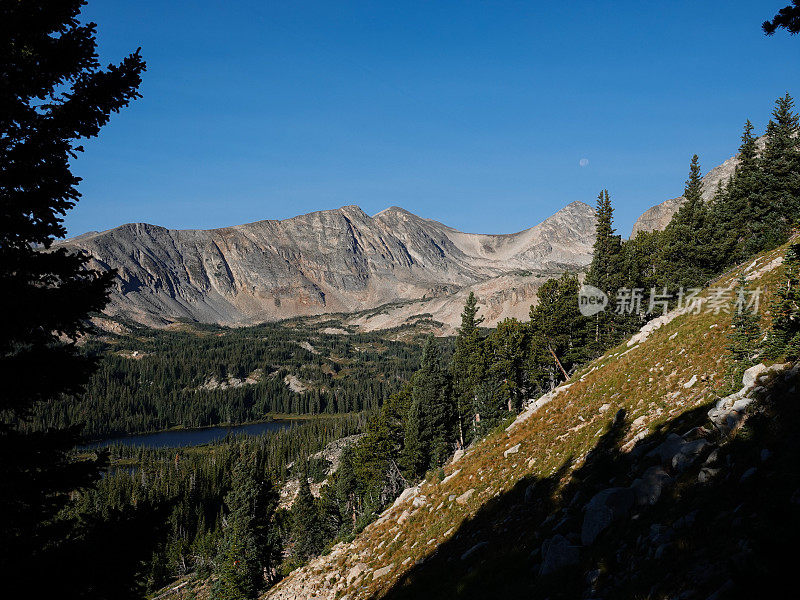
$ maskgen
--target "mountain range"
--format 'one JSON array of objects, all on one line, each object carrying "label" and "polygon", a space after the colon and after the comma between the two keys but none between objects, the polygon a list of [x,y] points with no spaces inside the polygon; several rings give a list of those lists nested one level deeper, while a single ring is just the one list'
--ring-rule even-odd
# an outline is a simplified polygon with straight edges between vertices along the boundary
[{"label": "mountain range", "polygon": [[[176,230],[143,223],[126,224],[103,232],[92,232],[58,243],[74,251],[90,254],[92,267],[102,270],[118,269],[107,313],[113,317],[158,327],[184,321],[240,326],[301,316],[337,314],[343,321],[362,330],[385,329],[432,318],[450,332],[458,325],[460,313],[469,291],[476,292],[486,325],[492,326],[507,316],[525,319],[543,281],[562,272],[584,270],[591,261],[595,222],[593,207],[574,201],[537,225],[516,233],[500,235],[465,233],[393,206],[371,217],[357,206],[321,211],[282,220],[265,220],[243,225],[207,230]],[[680,196],[648,209],[635,223],[632,234],[665,227],[684,199]],[[719,182],[728,180],[738,162],[735,156],[704,176],[704,197],[711,199]]]}]

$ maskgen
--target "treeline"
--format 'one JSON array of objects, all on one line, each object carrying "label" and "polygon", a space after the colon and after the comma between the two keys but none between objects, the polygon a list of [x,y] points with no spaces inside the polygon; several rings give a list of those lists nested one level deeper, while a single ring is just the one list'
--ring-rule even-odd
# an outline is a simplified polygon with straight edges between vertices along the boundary
[{"label": "treeline", "polygon": [[[267,324],[255,327],[232,329],[207,326],[195,331],[134,330],[131,334],[106,341],[90,341],[83,351],[97,358],[99,364],[84,393],[77,397],[51,401],[38,406],[29,427],[36,429],[84,424],[84,434],[91,438],[164,429],[178,425],[193,427],[258,420],[269,413],[322,414],[341,414],[373,409],[408,380],[419,365],[420,344],[390,340],[386,334],[331,335],[300,324]],[[284,380],[292,375],[305,387],[304,391],[293,391]]]}]

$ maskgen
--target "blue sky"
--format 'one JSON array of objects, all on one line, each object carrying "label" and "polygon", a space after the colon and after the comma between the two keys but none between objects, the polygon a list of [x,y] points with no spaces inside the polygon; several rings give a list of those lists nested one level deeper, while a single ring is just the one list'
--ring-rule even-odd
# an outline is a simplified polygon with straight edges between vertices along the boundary
[{"label": "blue sky", "polygon": [[370,215],[394,204],[469,232],[506,233],[530,227],[575,199],[593,204],[599,189],[608,187],[616,207],[618,229],[627,236],[634,219],[649,206],[681,193],[691,155],[698,152],[705,171],[734,154],[745,117],[763,131],[775,98],[786,92],[800,97],[800,37],[779,33],[767,39],[758,26],[787,0],[675,2],[394,2],[194,0],[89,0],[84,16],[98,23],[101,60],[107,64],[140,46],[149,67],[140,90],[144,97],[115,117],[74,163],[84,198],[65,220],[71,235],[139,220],[176,228],[210,228],[357,204]]}]

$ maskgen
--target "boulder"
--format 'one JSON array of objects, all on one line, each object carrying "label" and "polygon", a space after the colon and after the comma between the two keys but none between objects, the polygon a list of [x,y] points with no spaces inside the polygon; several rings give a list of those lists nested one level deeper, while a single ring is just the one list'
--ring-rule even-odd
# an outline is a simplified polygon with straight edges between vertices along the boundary
[{"label": "boulder", "polygon": [[476,544],[470,548],[461,555],[461,560],[466,561],[475,556],[481,553],[484,549],[488,547],[488,542],[483,541]]},{"label": "boulder", "polygon": [[636,501],[635,492],[630,488],[623,488],[617,487],[604,490],[595,495],[586,506],[584,520],[581,533],[581,541],[583,545],[589,545],[593,543],[599,534],[614,522],[626,517]]},{"label": "boulder", "polygon": [[580,556],[578,547],[570,545],[567,539],[558,534],[553,537],[545,541],[542,545],[542,553],[543,559],[540,571],[540,575],[548,575],[569,566],[576,565],[579,561]]},{"label": "boulder", "polygon": [[685,441],[682,437],[673,433],[668,435],[665,441],[647,454],[648,457],[658,457],[662,464],[663,465],[671,465],[673,457],[680,452],[681,448]]},{"label": "boulder", "polygon": [[768,368],[762,363],[761,363],[746,370],[744,373],[742,381],[743,387],[748,388],[752,388],[758,380],[759,376],[763,374]]},{"label": "boulder", "polygon": [[630,487],[634,491],[636,505],[642,506],[655,504],[661,496],[663,489],[671,483],[671,478],[663,468],[655,466],[646,470],[642,477],[635,480]]},{"label": "boulder", "polygon": [[680,450],[672,459],[671,463],[673,468],[680,472],[684,470],[696,461],[703,451],[710,444],[704,439],[700,438],[689,442],[685,442],[680,446]]}]

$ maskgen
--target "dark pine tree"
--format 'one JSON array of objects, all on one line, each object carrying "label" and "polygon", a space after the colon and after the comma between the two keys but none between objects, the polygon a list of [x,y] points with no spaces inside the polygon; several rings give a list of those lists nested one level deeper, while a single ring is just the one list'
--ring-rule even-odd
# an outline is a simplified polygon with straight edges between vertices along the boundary
[{"label": "dark pine tree", "polygon": [[766,35],[773,35],[777,29],[782,28],[786,29],[792,35],[797,34],[800,30],[800,0],[792,0],[792,4],[780,9],[771,21],[766,21],[762,24],[762,28]]},{"label": "dark pine tree", "polygon": [[231,489],[225,498],[227,524],[224,530],[216,562],[218,576],[214,585],[214,597],[223,600],[242,600],[255,597],[266,582],[265,573],[271,573],[280,559],[280,543],[273,517],[279,500],[272,485],[256,466],[253,457],[240,456],[233,468]]},{"label": "dark pine tree", "polygon": [[298,561],[304,561],[319,554],[324,544],[324,533],[317,504],[311,492],[307,472],[300,477],[300,486],[298,494],[292,507],[292,538],[294,542],[293,557]]},{"label": "dark pine tree", "polygon": [[708,208],[702,198],[703,186],[698,158],[695,154],[691,159],[689,179],[685,182],[684,201],[664,231],[660,260],[661,287],[666,286],[674,292],[679,287],[689,288],[704,285],[713,271],[706,253],[711,243],[708,238],[711,230],[708,226]]},{"label": "dark pine tree", "polygon": [[743,372],[754,365],[760,348],[761,335],[760,320],[758,314],[754,312],[747,302],[748,287],[744,274],[741,274],[738,280],[737,293],[734,302],[731,329],[728,335],[729,342],[728,347],[730,361],[727,374],[729,393],[741,388]]},{"label": "dark pine tree", "polygon": [[762,173],[759,161],[756,139],[753,135],[753,126],[749,119],[745,123],[738,155],[739,162],[727,186],[719,190],[709,209],[710,213],[707,225],[711,232],[712,245],[707,253],[716,258],[714,267],[719,270],[742,261],[751,253],[755,231],[759,230],[763,227],[755,216],[761,212],[764,202],[762,196]]},{"label": "dark pine tree", "polygon": [[778,290],[776,299],[772,310],[773,320],[767,343],[769,353],[777,357],[784,356],[790,360],[800,360],[800,242],[790,246],[786,254],[784,262],[784,280]]},{"label": "dark pine tree", "polygon": [[760,160],[762,169],[761,190],[762,197],[758,203],[751,206],[752,212],[751,219],[757,224],[750,233],[748,250],[752,253],[777,247],[786,241],[791,227],[800,217],[800,147],[798,114],[793,111],[793,99],[788,94],[778,99],[767,128],[765,147]]},{"label": "dark pine tree", "polygon": [[406,454],[406,463],[412,475],[421,476],[428,467],[442,465],[452,451],[457,426],[456,421],[456,412],[452,396],[450,377],[442,363],[441,349],[432,333],[426,341],[420,368],[412,378],[412,399],[405,442]]},{"label": "dark pine tree", "polygon": [[458,438],[459,444],[462,448],[470,434],[469,425],[472,421],[471,416],[474,412],[475,396],[483,375],[484,369],[481,350],[481,338],[478,326],[483,322],[483,318],[477,316],[478,311],[477,300],[473,292],[470,292],[461,315],[461,323],[455,343],[455,350],[450,366],[458,424]]},{"label": "dark pine tree", "polygon": [[98,475],[99,463],[71,461],[69,454],[79,437],[75,429],[25,434],[22,426],[36,405],[80,392],[95,365],[76,350],[75,340],[89,331],[88,315],[105,307],[111,276],[87,269],[88,258],[51,248],[54,240],[65,236],[62,216],[77,203],[79,178],[70,173],[70,160],[82,149],[77,141],[96,136],[111,116],[135,98],[145,66],[138,51],[117,64],[101,69],[96,55],[95,24],[80,24],[78,18],[84,0],[0,2],[0,259],[1,310],[5,317],[0,328],[0,376],[4,386],[0,407],[0,490],[0,568],[6,592],[14,597],[15,584],[21,580],[42,590],[51,585],[63,589],[84,584],[67,585],[57,577],[57,565],[68,563],[54,557],[68,534],[55,518],[72,491],[90,484]]}]

